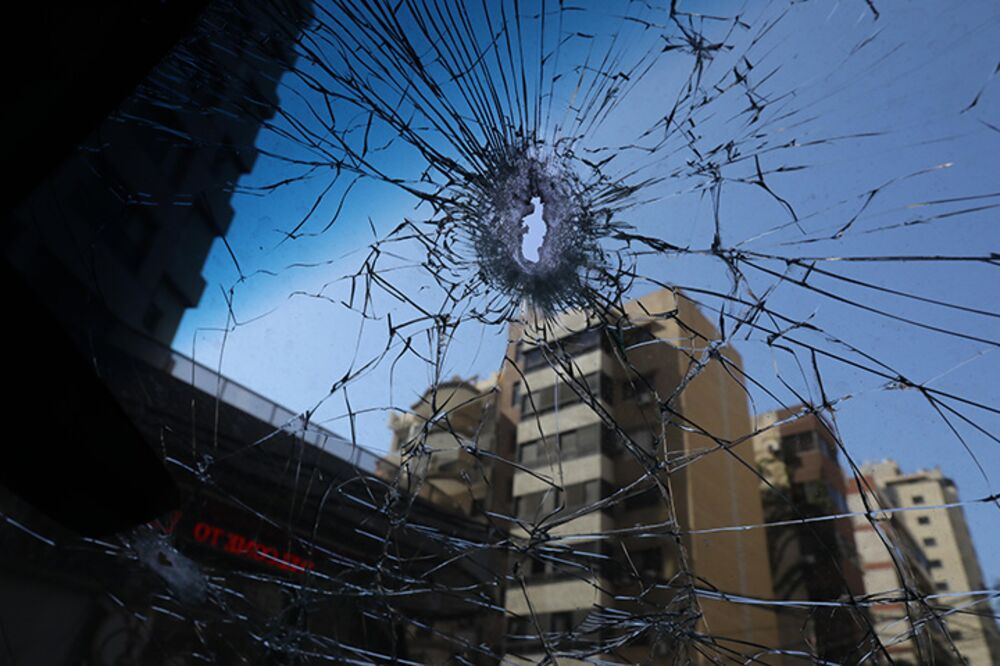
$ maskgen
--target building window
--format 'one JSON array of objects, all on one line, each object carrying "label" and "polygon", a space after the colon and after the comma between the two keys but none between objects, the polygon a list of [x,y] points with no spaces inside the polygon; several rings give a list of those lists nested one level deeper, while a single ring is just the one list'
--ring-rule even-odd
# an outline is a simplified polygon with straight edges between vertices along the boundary
[{"label": "building window", "polygon": [[535,347],[522,353],[523,369],[526,372],[545,365],[546,361],[542,347]]},{"label": "building window", "polygon": [[932,559],[928,561],[928,568],[940,568],[942,565],[942,561],[939,559]]},{"label": "building window", "polygon": [[511,403],[510,403],[512,407],[517,407],[520,395],[520,382],[515,382],[512,387],[511,394]]},{"label": "building window", "polygon": [[523,520],[532,520],[545,517],[559,509],[567,513],[590,507],[609,495],[613,492],[613,487],[605,481],[595,479],[586,482],[570,485],[565,488],[551,488],[547,490],[521,496],[516,499],[515,510],[518,517]]},{"label": "building window", "polygon": [[915,505],[924,504],[925,502],[925,498],[921,495],[916,495],[912,496],[912,503]]},{"label": "building window", "polygon": [[523,520],[531,520],[540,519],[554,510],[557,504],[556,499],[556,493],[552,491],[542,491],[517,498],[516,503],[516,512],[518,517]]},{"label": "building window", "polygon": [[659,487],[655,485],[628,496],[624,500],[624,505],[625,511],[631,511],[643,509],[661,504],[663,500],[663,496]]},{"label": "building window", "polygon": [[932,537],[927,537],[923,539],[923,545],[927,547],[933,546],[937,545],[936,538]]},{"label": "building window", "polygon": [[523,414],[527,415],[533,412],[539,413],[543,413],[552,409],[555,401],[554,386],[550,386],[534,391],[530,391],[523,396],[521,410]]},{"label": "building window", "polygon": [[930,518],[926,516],[920,516],[917,520],[918,524],[923,525],[928,525],[930,522]]},{"label": "building window", "polygon": [[817,434],[814,434],[819,445],[819,448],[822,454],[828,458],[835,460],[837,456],[837,448],[821,436]]},{"label": "building window", "polygon": [[657,580],[662,576],[663,570],[663,554],[662,550],[657,548],[641,551],[633,556],[633,560],[636,568],[641,576],[649,582]]},{"label": "building window", "polygon": [[[559,340],[552,341],[546,345],[554,361],[559,358],[579,356],[594,349],[602,346],[603,337],[599,329],[590,329]],[[545,342],[541,342],[540,345],[524,350],[518,349],[524,372],[547,365],[546,352]]]},{"label": "building window", "polygon": [[600,448],[606,455],[615,456],[623,451],[623,447],[619,441],[619,437],[614,430],[601,424],[600,429]]},{"label": "building window", "polygon": [[555,447],[558,454],[558,460],[563,462],[600,452],[602,431],[600,425],[594,425],[583,428],[550,435],[545,440],[535,440],[523,443],[519,447],[519,462],[529,465],[545,463],[549,460],[547,452],[551,454],[554,450],[545,446]]},{"label": "building window", "polygon": [[827,490],[835,508],[838,512],[845,513],[849,512],[846,500],[842,494],[835,488],[828,486]]},{"label": "building window", "polygon": [[560,341],[560,347],[567,353],[574,356],[578,356],[597,348],[603,346],[604,337],[600,328],[592,328],[574,334]]},{"label": "building window", "polygon": [[658,340],[648,326],[631,328],[623,332],[622,338],[626,349]]},{"label": "building window", "polygon": [[599,380],[600,384],[599,389],[599,395],[606,403],[611,404],[614,399],[614,386],[610,378],[606,375],[601,374]]},{"label": "building window", "polygon": [[558,436],[560,459],[563,460],[578,457],[579,434],[577,430],[574,430],[562,433]]},{"label": "building window", "polygon": [[946,591],[950,588],[949,587],[947,582],[936,582],[935,585],[935,589],[938,591]]},{"label": "building window", "polygon": [[637,430],[627,433],[629,438],[641,449],[648,452],[653,453],[657,453],[659,442],[655,434],[650,429]]},{"label": "building window", "polygon": [[595,503],[600,500],[601,485],[600,481],[595,479],[584,483],[570,486],[566,488],[566,503],[568,511],[588,506]]},{"label": "building window", "polygon": [[817,448],[817,440],[815,432],[805,432],[787,436],[782,439],[782,448],[786,454],[792,455],[807,451],[813,450]]},{"label": "building window", "polygon": [[533,391],[529,391],[521,397],[521,404],[522,418],[529,416],[533,413],[541,414],[569,404],[580,403],[585,401],[584,395],[590,397],[600,395],[606,402],[610,402],[610,397],[605,394],[610,383],[610,379],[601,373],[592,373],[584,377],[571,378],[566,382],[559,382],[558,384]]},{"label": "building window", "polygon": [[551,621],[551,628],[552,632],[562,635],[571,631],[573,619],[572,616],[572,612],[560,612],[552,614]]},{"label": "building window", "polygon": [[540,459],[540,447],[541,443],[538,441],[533,441],[535,442],[525,443],[519,447],[519,461],[529,465],[533,464]]},{"label": "building window", "polygon": [[600,425],[594,425],[575,431],[575,450],[571,450],[568,446],[563,445],[563,455],[570,453],[574,453],[578,456],[582,456],[592,454],[598,452],[601,448],[602,429]]},{"label": "building window", "polygon": [[534,628],[531,622],[530,618],[519,618],[511,619],[509,633],[513,636],[527,636],[534,635]]},{"label": "building window", "polygon": [[813,505],[825,506],[829,504],[829,494],[826,484],[822,481],[808,481],[800,484],[800,490],[803,500],[807,503]]}]

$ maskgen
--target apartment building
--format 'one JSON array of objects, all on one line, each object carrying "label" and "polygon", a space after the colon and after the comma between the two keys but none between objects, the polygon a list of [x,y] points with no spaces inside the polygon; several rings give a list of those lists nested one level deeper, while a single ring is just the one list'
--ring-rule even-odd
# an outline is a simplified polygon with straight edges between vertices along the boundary
[{"label": "apartment building", "polygon": [[926,598],[935,593],[929,569],[929,563],[899,513],[878,510],[893,506],[892,502],[866,472],[860,479],[847,478],[847,505],[851,513],[856,544],[863,575],[865,595],[878,641],[865,658],[876,663],[893,663],[904,666],[928,663],[941,664],[958,664],[962,662],[949,640],[935,603]]},{"label": "apartment building", "polygon": [[[839,462],[838,440],[831,426],[821,415],[804,404],[757,415],[753,445],[756,462],[761,475],[760,488],[766,522],[774,524],[766,529],[772,578],[777,598],[790,601],[820,602],[812,606],[782,608],[779,614],[782,649],[810,653],[819,658],[838,663],[854,663],[867,650],[865,637],[871,627],[871,621],[865,609],[850,603],[864,596],[864,583],[851,519],[811,520],[822,517],[847,514],[845,477]],[[843,606],[828,606],[823,602],[839,602]]]},{"label": "apartment building", "polygon": [[510,466],[496,463],[499,458],[509,459],[513,454],[513,429],[508,417],[498,411],[499,391],[496,374],[482,380],[455,377],[428,388],[407,412],[395,412],[390,415],[389,426],[392,433],[390,452],[385,458],[390,473],[395,475],[397,468],[404,473],[400,479],[410,490],[434,494],[436,502],[448,504],[466,514],[484,519],[486,510],[504,511],[510,504]]},{"label": "apartment building", "polygon": [[[8,381],[19,388],[8,396],[9,409],[28,422],[46,423],[54,432],[74,433],[74,445],[56,454],[47,447],[24,447],[0,467],[0,482],[65,525],[89,534],[108,534],[143,522],[176,505],[177,489],[97,376],[94,340],[129,345],[135,331],[161,343],[147,348],[161,357],[144,360],[161,365],[186,310],[198,304],[206,284],[200,273],[214,243],[226,235],[235,213],[230,202],[237,179],[251,171],[258,153],[253,146],[260,131],[277,110],[279,78],[294,64],[296,40],[312,18],[312,2],[264,3],[242,0],[221,0],[209,3],[122,3],[99,10],[75,4],[72,12],[41,13],[52,20],[19,29],[54,57],[22,58],[10,106],[16,180],[0,244],[0,278],[19,325],[8,327],[6,344],[20,353],[9,355],[5,368]],[[68,396],[55,410],[48,396]],[[50,465],[55,454],[64,464]]]},{"label": "apartment building", "polygon": [[[311,1],[262,4],[240,0],[221,0],[192,13],[188,29],[171,36],[177,43],[135,42],[136,58],[156,64],[134,92],[121,90],[122,97],[94,100],[77,92],[73,103],[116,110],[94,126],[62,163],[47,166],[48,174],[13,211],[3,241],[3,256],[32,287],[32,297],[49,308],[60,322],[99,338],[116,335],[120,326],[139,331],[169,347],[185,310],[198,304],[206,285],[201,273],[213,242],[226,235],[234,215],[231,200],[236,181],[253,169],[258,153],[253,144],[264,123],[276,113],[279,78],[294,64],[296,35],[307,26],[313,12]],[[74,48],[99,49],[158,23],[150,18],[148,24],[79,43]],[[95,84],[121,75],[94,70]],[[29,146],[41,139],[18,138]]]},{"label": "apartment building", "polygon": [[563,665],[591,656],[628,663],[665,663],[676,657],[694,663],[753,656],[765,662],[779,659],[758,647],[778,645],[777,619],[771,607],[735,601],[730,595],[769,599],[773,594],[764,530],[717,531],[713,528],[762,523],[763,514],[749,435],[753,431],[746,396],[737,379],[741,361],[734,349],[718,344],[718,332],[692,302],[674,291],[662,290],[626,304],[624,310],[599,317],[575,311],[513,327],[507,365],[500,379],[502,410],[516,426],[516,464],[512,484],[515,520],[510,533],[516,549],[504,601],[508,614],[507,659],[531,664],[549,652]]},{"label": "apartment building", "polygon": [[[514,459],[514,430],[508,412],[499,408],[502,401],[498,374],[483,379],[454,377],[430,387],[404,412],[393,412],[388,420],[392,436],[390,451],[378,464],[376,474],[403,490],[454,514],[459,522],[470,520],[481,525],[484,530],[481,543],[504,542],[509,523],[503,518],[511,513],[511,478],[513,469],[507,461]],[[502,648],[505,620],[501,613],[491,610],[456,617],[443,614],[422,629],[407,627],[407,640],[423,663],[446,663],[458,654],[455,641],[443,637],[457,637],[471,645],[484,646],[482,651],[462,655],[466,663],[495,663],[489,655],[498,654]],[[481,550],[485,569],[497,578],[484,595],[491,598],[494,608],[499,607],[504,587],[503,573],[508,569],[507,552],[501,547]]]},{"label": "apartment building", "polygon": [[898,519],[912,536],[926,566],[934,594],[940,595],[934,601],[936,605],[945,606],[945,620],[950,638],[967,663],[976,666],[984,666],[1000,663],[1000,634],[988,600],[982,595],[967,595],[961,593],[988,590],[961,505],[942,508],[960,502],[955,482],[943,475],[940,469],[920,470],[906,475],[893,459],[865,465],[864,470],[892,506],[909,509],[898,514]]}]

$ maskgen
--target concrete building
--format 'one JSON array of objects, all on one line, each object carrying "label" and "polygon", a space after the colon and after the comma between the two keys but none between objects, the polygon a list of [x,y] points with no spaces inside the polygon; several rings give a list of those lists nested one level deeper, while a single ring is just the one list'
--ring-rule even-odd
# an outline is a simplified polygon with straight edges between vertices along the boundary
[{"label": "concrete building", "polygon": [[89,534],[107,534],[149,520],[176,502],[176,489],[96,374],[95,350],[108,340],[125,344],[135,332],[161,343],[147,350],[162,356],[146,361],[162,364],[185,310],[197,304],[206,285],[201,271],[212,244],[226,233],[234,214],[230,201],[238,179],[253,167],[257,153],[253,145],[262,126],[276,111],[279,78],[294,64],[296,38],[312,18],[312,2],[295,0],[262,3],[245,0],[214,0],[177,10],[155,11],[156,2],[121,3],[122,7],[43,12],[44,21],[22,27],[39,38],[18,70],[46,72],[37,65],[55,57],[59,74],[14,87],[22,95],[10,105],[24,122],[16,122],[16,155],[32,154],[17,182],[0,239],[0,272],[17,324],[4,332],[10,353],[6,366],[8,383],[20,387],[8,397],[9,407],[27,422],[47,424],[54,432],[74,432],[72,447],[55,437],[36,447],[22,447],[0,467],[0,482],[65,525]]},{"label": "concrete building", "polygon": [[485,519],[485,512],[493,510],[503,512],[510,504],[510,466],[497,463],[500,458],[511,458],[513,443],[513,427],[508,417],[497,410],[500,397],[497,375],[481,380],[465,380],[457,377],[429,388],[412,406],[410,411],[391,413],[389,424],[392,434],[390,453],[384,458],[389,464],[387,476],[398,470],[403,473],[401,480],[409,491],[419,492],[422,485],[428,485],[467,515]]},{"label": "concrete building", "polygon": [[[312,658],[349,664],[379,654],[430,664],[446,655],[470,664],[482,658],[484,650],[473,638],[484,611],[478,595],[496,590],[492,564],[477,553],[456,553],[453,544],[487,541],[486,527],[423,497],[397,497],[378,475],[385,462],[169,348],[185,310],[197,304],[206,286],[201,271],[212,244],[225,235],[235,214],[230,201],[238,180],[255,166],[257,133],[277,111],[279,78],[295,63],[295,44],[313,16],[311,0],[217,0],[192,3],[134,2],[121,5],[38,11],[39,20],[18,26],[33,37],[16,74],[28,83],[13,102],[16,187],[1,239],[0,268],[16,323],[8,329],[9,409],[36,429],[33,437],[7,451],[0,473],[0,500],[0,663],[30,664],[304,663]],[[177,483],[172,498],[150,492],[157,470]],[[390,508],[403,502],[408,520],[400,526]],[[449,623],[448,641],[433,632],[437,622]],[[154,464],[136,465],[139,451],[150,455]],[[378,588],[384,595],[357,594]]]},{"label": "concrete building", "polygon": [[[818,658],[840,663],[854,663],[867,650],[865,638],[872,624],[865,608],[850,605],[865,595],[863,576],[855,543],[852,521],[846,518],[775,525],[766,529],[772,577],[777,599],[816,602],[839,602],[842,606],[783,607],[780,613],[781,645],[783,649],[814,654]],[[824,417],[803,405],[757,415],[753,445],[757,466],[763,477],[759,484],[767,523],[784,523],[847,513],[845,478],[840,466],[836,434]]]},{"label": "concrete building", "polygon": [[548,650],[566,664],[590,655],[627,663],[664,663],[674,658],[698,663],[753,654],[764,663],[777,660],[756,646],[778,646],[777,618],[769,607],[731,601],[725,594],[768,599],[773,593],[764,531],[697,532],[703,529],[762,523],[763,515],[748,435],[753,431],[745,394],[737,380],[740,357],[732,348],[717,346],[718,332],[689,299],[664,289],[632,302],[600,319],[582,312],[569,312],[512,329],[508,360],[500,379],[503,410],[516,425],[517,468],[513,473],[514,523],[510,532],[516,551],[504,602],[509,614],[507,658],[534,663]]},{"label": "concrete building", "polygon": [[[389,424],[392,434],[390,453],[379,462],[377,475],[402,490],[480,524],[484,530],[483,543],[502,543],[507,537],[509,522],[503,518],[510,513],[512,468],[507,462],[514,457],[514,429],[508,414],[499,408],[502,400],[497,374],[483,380],[454,378],[428,388],[407,412],[395,412],[390,415]],[[467,621],[446,616],[430,622],[430,631],[424,644],[426,663],[445,663],[456,654],[453,646],[439,637],[461,634],[472,644],[489,646],[493,654],[499,654],[506,622],[499,612],[479,612],[473,628]],[[507,550],[499,547],[482,549],[489,572],[504,572],[508,566]],[[496,608],[502,601],[505,582],[501,575],[492,588],[481,593]],[[467,657],[475,663],[492,663],[481,654]]]},{"label": "concrete building", "polygon": [[[898,513],[898,519],[912,536],[925,562],[934,594],[944,595],[934,600],[934,604],[947,606],[945,618],[950,638],[968,664],[975,666],[985,666],[1000,663],[1000,634],[988,600],[980,593],[987,588],[962,507],[934,508],[959,502],[958,490],[952,480],[944,476],[940,469],[920,470],[905,475],[893,459],[865,465],[864,471],[892,506],[914,510]],[[977,591],[979,595],[965,595],[961,593]]]},{"label": "concrete building", "polygon": [[871,649],[870,659],[877,663],[892,663],[913,666],[926,663],[945,664],[961,664],[960,658],[949,640],[935,604],[925,600],[934,590],[926,558],[898,513],[878,511],[893,505],[869,475],[857,480],[847,477],[847,502],[853,524],[866,595],[878,641]]},{"label": "concrete building", "polygon": [[[102,376],[148,443],[161,451],[182,491],[179,508],[127,533],[100,540],[100,547],[48,519],[32,506],[0,488],[0,526],[4,547],[0,552],[0,645],[12,664],[70,665],[236,663],[306,663],[323,662],[350,663],[388,654],[408,663],[489,663],[498,646],[483,647],[480,626],[500,614],[481,603],[482,596],[495,593],[498,577],[488,551],[465,552],[456,544],[488,542],[488,527],[425,497],[398,496],[376,473],[386,462],[270,400],[173,351],[141,348],[154,343],[139,337],[126,352],[109,347],[98,354]],[[162,357],[159,367],[136,359]],[[397,512],[405,510],[407,520],[400,525]]]},{"label": "concrete building", "polygon": [[252,169],[258,153],[253,145],[263,124],[276,113],[278,81],[295,61],[294,39],[313,16],[309,0],[257,4],[240,0],[216,0],[207,7],[169,53],[164,54],[146,78],[97,125],[63,163],[51,167],[48,175],[14,210],[3,238],[4,257],[28,279],[36,293],[64,325],[87,328],[88,334],[106,339],[121,324],[170,346],[184,311],[197,304],[206,285],[200,274],[212,243],[226,234],[234,214],[230,201],[238,179]]}]

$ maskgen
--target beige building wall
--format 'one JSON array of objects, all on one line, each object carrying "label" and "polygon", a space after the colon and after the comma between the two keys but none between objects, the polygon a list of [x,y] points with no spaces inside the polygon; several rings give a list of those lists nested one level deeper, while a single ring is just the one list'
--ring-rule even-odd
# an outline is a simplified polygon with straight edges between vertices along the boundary
[{"label": "beige building wall", "polygon": [[954,610],[946,616],[947,626],[955,645],[971,666],[991,666],[1000,662],[1000,633],[991,615],[989,600],[982,595],[970,596],[961,593],[987,589],[962,507],[934,508],[959,502],[958,493],[954,483],[942,474],[941,469],[923,470],[904,475],[895,461],[885,460],[865,466],[865,471],[874,481],[892,505],[913,510],[899,513],[899,519],[912,535],[928,564],[928,572],[936,594],[943,595],[934,600]]},{"label": "beige building wall", "polygon": [[[888,661],[877,656],[884,650],[895,660],[915,664],[920,663],[920,656],[932,652],[927,636],[921,644],[919,636],[915,635],[913,619],[921,617],[922,609],[913,605],[908,606],[899,600],[905,587],[918,587],[912,568],[914,564],[909,557],[900,557],[885,545],[899,543],[899,529],[906,529],[891,514],[881,513],[873,525],[864,514],[867,510],[861,494],[855,484],[850,484],[847,497],[848,510],[856,515],[851,518],[854,525],[856,546],[863,573],[865,598],[871,605],[872,621],[882,648],[873,647],[872,661],[877,664]],[[886,502],[879,493],[867,491],[868,505],[874,508],[885,506]]]},{"label": "beige building wall", "polygon": [[[509,417],[509,408],[503,404],[504,373],[497,373],[482,380],[454,378],[429,388],[407,411],[392,413],[389,420],[392,437],[390,453],[380,463],[378,473],[382,478],[399,484],[401,488],[449,510],[481,522],[491,530],[504,531],[507,526],[505,521],[494,516],[510,513],[511,466],[500,461],[513,458],[514,429]],[[505,550],[498,548],[489,553],[488,569],[497,574],[497,586],[492,591],[491,607],[473,618],[443,619],[435,623],[431,634],[418,633],[413,625],[404,629],[412,658],[424,663],[445,663],[454,646],[438,637],[443,635],[461,637],[470,643],[488,646],[496,654],[502,650],[506,622],[499,605],[503,598],[503,574],[509,567]],[[494,660],[481,653],[473,663],[494,664]]]},{"label": "beige building wall", "polygon": [[383,477],[398,480],[405,488],[437,503],[470,515],[481,514],[490,492],[489,476],[493,466],[491,460],[469,453],[469,446],[493,453],[498,440],[496,407],[498,377],[494,375],[483,380],[453,378],[427,390],[408,412],[393,412],[388,420],[392,436],[389,454],[384,457],[380,473]]},{"label": "beige building wall", "polygon": [[[666,580],[687,568],[725,594],[763,599],[773,599],[765,536],[762,530],[691,534],[692,530],[762,523],[763,515],[753,464],[752,427],[745,392],[717,356],[738,369],[742,362],[735,350],[720,346],[715,357],[707,353],[719,335],[692,302],[663,290],[626,304],[623,323],[648,328],[651,337],[627,353],[634,371],[627,371],[613,349],[591,349],[571,358],[575,377],[603,371],[615,387],[610,395],[601,395],[597,403],[638,443],[660,442],[654,455],[674,461],[678,468],[660,476],[672,499],[648,510],[628,513],[626,522],[612,522],[610,513],[594,512],[562,524],[556,517],[550,534],[577,543],[599,535],[593,524],[600,524],[603,533],[640,524],[659,525],[664,537],[655,540],[664,555],[657,574]],[[777,646],[777,617],[769,607],[721,600],[696,579],[672,578],[679,588],[690,583],[704,592],[691,597],[693,629],[716,639],[716,648],[703,648],[705,652],[748,654],[747,644]],[[543,489],[547,482],[564,487],[589,480],[604,480],[615,490],[632,484],[644,470],[627,450],[614,459],[601,453],[566,461],[553,454],[527,471],[514,471],[514,500]],[[527,585],[527,593],[508,587],[506,608],[519,614],[530,605],[534,609],[586,610],[609,600],[595,588],[615,589],[609,581],[597,580],[566,585],[541,583]],[[578,403],[537,416],[516,417],[518,446],[547,435],[603,422],[593,407]],[[589,319],[581,313],[567,313],[553,322],[539,322],[523,331],[522,354],[537,340],[556,341],[586,328]],[[637,375],[649,377],[660,400],[666,400],[683,382],[685,386],[668,405],[677,415],[673,424],[664,419],[655,400],[622,394],[623,385]],[[534,393],[558,383],[557,372],[545,364],[525,371],[522,382]],[[647,664],[651,652],[648,647],[621,650],[626,659]],[[661,525],[675,517],[683,533],[679,542]],[[694,650],[684,655],[696,664],[708,659]],[[662,597],[663,607],[677,601],[677,593]],[[527,530],[513,530],[512,536],[527,537]],[[779,663],[766,655],[758,659],[765,663]],[[644,539],[641,546],[648,547],[654,540]],[[616,520],[625,520],[619,511]]]},{"label": "beige building wall", "polygon": [[[746,394],[735,378],[739,371],[725,368],[723,362],[712,360],[700,371],[680,395],[679,410],[689,425],[707,434],[683,433],[684,452],[691,457],[711,450],[684,469],[685,493],[678,507],[682,522],[693,530],[724,526],[761,525],[764,521],[750,436],[753,431]],[[764,529],[693,535],[688,545],[693,572],[721,590],[760,599],[774,598]],[[766,646],[778,646],[777,621],[773,611],[762,607],[723,601],[703,600],[707,633]],[[680,300],[680,320],[697,330],[705,340],[691,336],[688,343],[696,354],[704,355],[708,344],[719,336],[714,328],[688,300]],[[734,349],[722,347],[719,354],[732,366],[742,369],[742,359]],[[676,339],[683,339],[684,331],[674,322]],[[687,358],[680,360],[685,373],[692,361]]]}]

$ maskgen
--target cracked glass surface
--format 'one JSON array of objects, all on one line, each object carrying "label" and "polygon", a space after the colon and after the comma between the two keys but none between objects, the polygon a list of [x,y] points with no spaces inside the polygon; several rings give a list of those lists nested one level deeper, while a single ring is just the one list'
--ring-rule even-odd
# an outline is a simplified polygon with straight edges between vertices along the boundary
[{"label": "cracked glass surface", "polygon": [[[67,664],[352,663],[661,663],[986,664],[1000,662],[997,625],[1000,438],[997,209],[1000,204],[1000,8],[988,1],[946,6],[877,2],[617,2],[405,0],[312,2],[212,3],[190,33],[134,92],[17,211],[18,231],[71,268],[39,284],[45,294],[79,282],[106,310],[65,317],[83,333],[85,353],[180,487],[180,504],[156,520],[103,536],[74,535],[11,494],[2,507],[9,605],[55,610]],[[44,643],[7,612],[2,637],[11,663]],[[127,258],[136,276],[166,264],[162,280],[135,279],[144,301],[102,267]],[[29,276],[28,241],[10,246]]]}]

